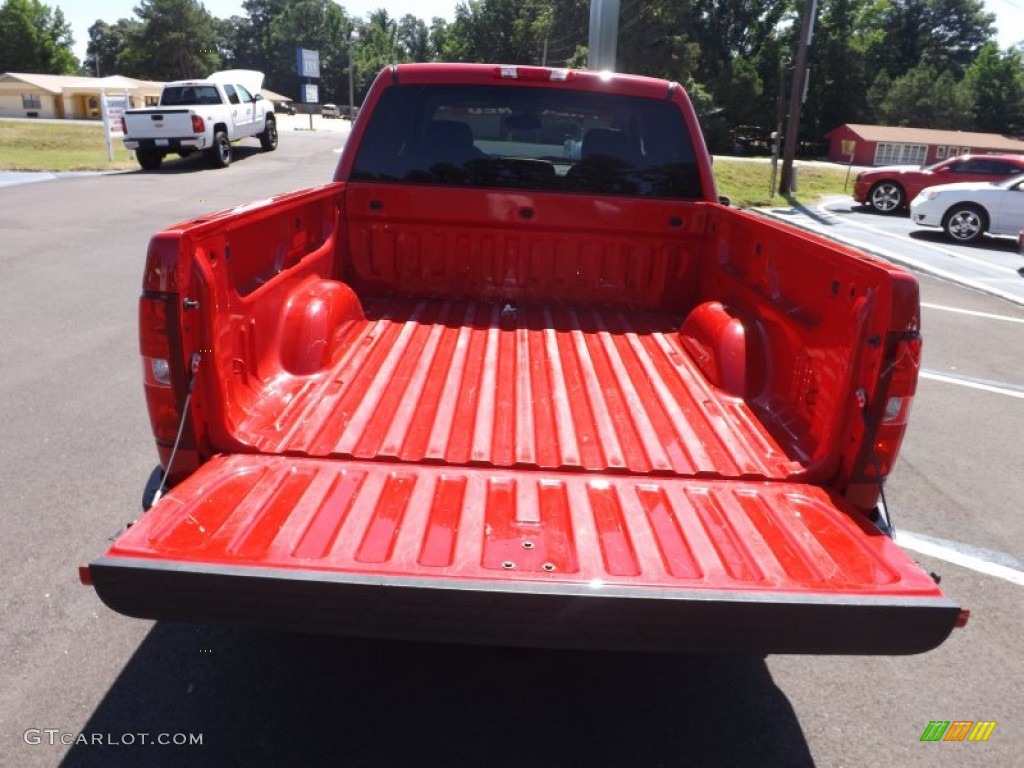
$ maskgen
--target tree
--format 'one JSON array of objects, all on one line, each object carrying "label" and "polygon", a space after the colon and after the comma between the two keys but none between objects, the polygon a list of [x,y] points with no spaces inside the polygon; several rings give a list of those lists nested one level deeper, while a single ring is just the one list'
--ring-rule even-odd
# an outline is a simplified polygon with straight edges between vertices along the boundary
[{"label": "tree", "polygon": [[995,43],[989,43],[983,47],[965,74],[963,86],[974,97],[971,112],[974,126],[978,131],[1006,134],[1014,134],[1024,130],[1024,57],[1019,50],[1010,49],[1004,54],[1000,53]]},{"label": "tree", "polygon": [[127,75],[155,80],[174,80],[202,77],[219,68],[220,62],[216,29],[213,18],[197,0],[142,0],[134,10],[140,21],[139,25],[128,33],[119,63]]},{"label": "tree", "polygon": [[[470,0],[456,7],[456,18],[449,27],[445,58],[452,60],[497,62],[511,64],[540,64],[544,57],[544,40],[549,39],[548,61],[552,61],[550,38],[555,29],[558,4],[543,0]],[[572,46],[566,56],[573,50]]]},{"label": "tree", "polygon": [[218,46],[218,51],[223,65],[227,68],[237,68],[263,70],[260,65],[261,55],[254,31],[254,26],[250,18],[234,15],[227,19],[214,19]]},{"label": "tree", "polygon": [[403,50],[405,59],[415,62],[427,62],[431,57],[430,32],[425,21],[407,13],[397,24],[397,43]]},{"label": "tree", "polygon": [[971,97],[969,91],[963,88],[950,72],[939,73],[931,65],[922,63],[904,75],[893,80],[878,108],[878,117],[886,124],[912,127],[960,130],[971,128]]},{"label": "tree", "polygon": [[124,54],[130,35],[139,33],[140,23],[136,20],[121,18],[113,26],[99,19],[88,29],[89,39],[87,54],[82,67],[87,74],[99,77],[119,73],[122,66],[121,58]]},{"label": "tree", "polygon": [[371,13],[366,22],[358,27],[357,39],[354,43],[356,101],[360,102],[374,79],[382,68],[405,60],[404,50],[397,44],[398,25],[383,8]]},{"label": "tree", "polygon": [[321,103],[335,101],[347,102],[348,84],[348,37],[352,24],[340,6],[330,0],[298,0],[291,3],[279,14],[271,20],[269,39],[269,63],[264,71],[267,76],[268,87],[287,95],[299,95],[300,79],[296,69],[296,47],[319,51],[320,59],[320,77],[317,81]]},{"label": "tree", "polygon": [[873,0],[828,0],[821,7],[811,50],[808,100],[803,111],[803,120],[809,135],[819,136],[847,122],[862,122],[869,117],[868,94],[869,76],[867,70],[866,51],[879,36],[880,29],[872,23]]},{"label": "tree", "polygon": [[10,71],[43,74],[72,74],[78,70],[78,61],[71,50],[74,43],[70,27],[60,8],[52,9],[37,0],[5,0],[0,9],[0,73]]},{"label": "tree", "polygon": [[885,35],[877,37],[868,54],[872,76],[885,69],[893,79],[905,74],[922,62],[940,71],[951,71],[958,80],[984,43],[992,39],[994,32],[994,15],[985,12],[982,0],[892,0],[886,5],[879,7],[878,22]]}]

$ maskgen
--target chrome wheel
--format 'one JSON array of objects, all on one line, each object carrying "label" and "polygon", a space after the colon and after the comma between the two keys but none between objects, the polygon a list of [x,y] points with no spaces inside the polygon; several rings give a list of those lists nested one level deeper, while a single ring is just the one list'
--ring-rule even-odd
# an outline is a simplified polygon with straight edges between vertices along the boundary
[{"label": "chrome wheel", "polygon": [[986,217],[983,211],[976,206],[966,205],[950,209],[944,220],[944,228],[949,237],[959,242],[967,243],[976,241],[983,235],[987,227]]},{"label": "chrome wheel", "polygon": [[881,213],[891,213],[902,207],[904,200],[904,193],[902,188],[894,182],[888,181],[883,181],[875,185],[869,192],[869,202],[872,208]]}]

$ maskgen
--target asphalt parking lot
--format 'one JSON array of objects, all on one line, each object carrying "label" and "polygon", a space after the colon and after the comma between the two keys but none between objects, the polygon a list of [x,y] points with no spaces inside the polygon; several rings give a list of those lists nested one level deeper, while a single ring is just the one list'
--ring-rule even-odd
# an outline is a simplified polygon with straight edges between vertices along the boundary
[{"label": "asphalt parking lot", "polygon": [[[945,592],[972,609],[971,622],[936,651],[914,657],[654,656],[518,651],[393,643],[138,621],[114,614],[77,581],[77,566],[101,554],[109,537],[138,514],[142,484],[156,460],[140,383],[135,308],[149,236],[169,223],[330,180],[344,137],[332,131],[283,133],[279,150],[268,154],[243,142],[230,169],[213,171],[197,159],[172,162],[156,173],[128,172],[0,188],[0,328],[0,493],[4,631],[0,636],[0,766],[522,766],[1016,766],[1024,749],[1021,637],[1022,586],[997,574],[920,554],[921,565],[942,575]],[[887,492],[897,528],[972,558],[1024,572],[1020,435],[1024,434],[1024,305],[944,279],[922,275],[924,367],[908,436]],[[932,720],[994,720],[998,723],[987,743],[921,743],[920,736]],[[909,237],[882,232],[877,248],[907,254]],[[784,216],[841,221],[850,216],[828,207]],[[1022,266],[997,242],[995,263]],[[971,263],[945,255],[945,267]]]}]

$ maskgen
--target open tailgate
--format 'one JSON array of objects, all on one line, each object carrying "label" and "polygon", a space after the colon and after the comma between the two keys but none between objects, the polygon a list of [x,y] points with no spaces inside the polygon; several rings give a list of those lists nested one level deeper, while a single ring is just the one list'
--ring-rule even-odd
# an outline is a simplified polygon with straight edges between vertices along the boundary
[{"label": "open tailgate", "polygon": [[550,647],[695,651],[905,654],[926,651],[944,642],[961,613],[919,566],[868,521],[822,488],[796,483],[602,475],[237,455],[211,460],[126,530],[88,571],[99,596],[112,609],[135,617],[211,623],[234,623],[361,636]]}]

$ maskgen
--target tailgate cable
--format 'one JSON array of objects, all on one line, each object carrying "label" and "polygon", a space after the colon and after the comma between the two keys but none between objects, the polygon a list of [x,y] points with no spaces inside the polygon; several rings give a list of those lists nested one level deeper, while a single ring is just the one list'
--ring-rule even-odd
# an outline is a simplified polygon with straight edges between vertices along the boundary
[{"label": "tailgate cable", "polygon": [[868,404],[866,392],[863,388],[858,388],[855,393],[857,402],[865,427],[865,434],[870,446],[870,455],[875,471],[875,478],[879,489],[880,503],[875,509],[878,518],[872,522],[890,539],[895,539],[895,528],[892,522],[890,513],[886,499],[880,461],[875,446],[875,437],[874,430],[868,416]]},{"label": "tailgate cable", "polygon": [[171,471],[175,457],[181,441],[188,416],[191,398],[199,369],[201,358],[200,353],[196,352],[192,354],[190,362],[190,373],[186,397],[183,404],[181,418],[178,430],[167,465],[152,499],[151,506],[155,505],[163,496],[166,488],[166,482]]}]

